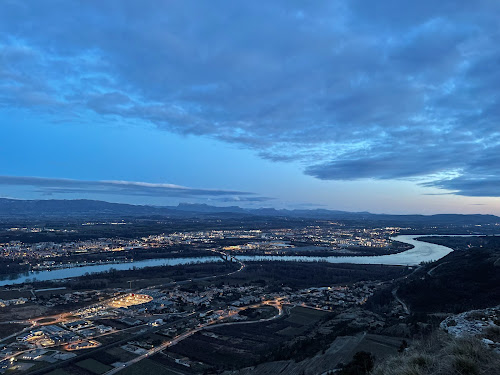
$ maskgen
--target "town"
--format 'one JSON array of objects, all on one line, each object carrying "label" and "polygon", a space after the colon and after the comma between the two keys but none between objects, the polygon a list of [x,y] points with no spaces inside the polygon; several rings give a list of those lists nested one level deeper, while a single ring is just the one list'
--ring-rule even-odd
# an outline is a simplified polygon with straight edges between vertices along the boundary
[{"label": "town", "polygon": [[[1,372],[12,370],[25,371],[30,369],[53,365],[75,358],[79,351],[88,351],[102,346],[111,347],[115,353],[121,353],[129,361],[112,363],[105,373],[110,374],[115,370],[137,363],[137,358],[144,358],[174,345],[207,327],[244,322],[259,322],[272,320],[299,308],[321,312],[340,311],[364,304],[371,295],[382,286],[382,282],[363,282],[342,286],[338,285],[294,290],[285,286],[281,292],[270,291],[268,287],[257,285],[243,285],[191,280],[189,283],[176,283],[137,290],[116,289],[66,293],[65,287],[34,291],[34,295],[48,293],[48,298],[33,297],[2,301],[3,306],[14,306],[21,303],[36,304],[51,308],[72,305],[80,300],[86,303],[96,301],[76,310],[49,316],[38,317],[12,323],[27,325],[21,334],[12,335],[0,342]],[[173,362],[188,367],[199,365],[186,358],[173,358]]]},{"label": "town", "polygon": [[[363,229],[346,226],[342,223],[328,222],[321,225],[310,225],[303,228],[292,229],[260,230],[221,230],[186,232],[176,232],[168,234],[158,234],[137,238],[101,238],[93,240],[62,242],[46,242],[24,243],[20,241],[10,241],[6,243],[0,243],[0,259],[16,261],[30,271],[59,269],[98,264],[132,261],[139,250],[170,249],[169,256],[202,256],[202,253],[186,252],[186,247],[190,250],[204,250],[218,248],[235,255],[291,255],[295,254],[330,255],[348,255],[374,251],[398,251],[408,248],[392,241],[391,237],[400,232],[402,228],[394,227]],[[8,228],[9,231],[21,231],[33,233],[54,232],[55,229],[32,227],[16,228]],[[125,221],[122,225],[129,225]],[[81,225],[90,225],[88,222]],[[118,223],[106,223],[112,225]]]}]

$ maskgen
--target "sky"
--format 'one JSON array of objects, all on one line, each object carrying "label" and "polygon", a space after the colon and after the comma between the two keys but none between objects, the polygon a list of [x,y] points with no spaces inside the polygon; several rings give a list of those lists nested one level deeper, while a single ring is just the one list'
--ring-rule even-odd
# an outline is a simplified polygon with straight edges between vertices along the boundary
[{"label": "sky", "polygon": [[301,209],[316,208],[383,213],[486,213],[500,215],[500,4],[495,0],[395,1],[330,0],[306,1],[283,0],[255,1],[148,0],[22,1],[5,0],[0,3],[0,197],[22,199],[95,199],[136,204],[169,205],[184,203]]}]

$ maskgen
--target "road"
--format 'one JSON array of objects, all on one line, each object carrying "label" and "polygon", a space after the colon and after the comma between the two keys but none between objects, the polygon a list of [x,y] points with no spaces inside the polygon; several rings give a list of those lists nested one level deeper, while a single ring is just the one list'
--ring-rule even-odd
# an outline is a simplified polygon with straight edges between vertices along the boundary
[{"label": "road", "polygon": [[403,301],[399,298],[397,294],[398,288],[399,287],[397,287],[392,290],[392,294],[396,300],[397,302],[401,304],[406,314],[410,314],[410,310],[404,301]]},{"label": "road", "polygon": [[[76,357],[66,360],[52,364],[39,370],[37,370],[28,373],[32,375],[44,374],[53,370],[61,367],[65,364],[87,358],[93,355],[98,352],[103,351],[116,346],[122,345],[130,341],[151,333],[163,328],[168,327],[191,318],[194,313],[192,313],[178,320],[171,322],[159,327],[151,327],[146,330],[142,330],[128,337],[126,337],[118,341],[112,342],[108,344],[102,345],[91,351],[86,351]],[[132,329],[136,328],[140,326],[138,326],[129,328]]]},{"label": "road", "polygon": [[[37,326],[50,325],[64,322],[69,317],[76,314],[83,309],[81,308],[71,312],[47,316],[42,316],[28,320],[18,321],[12,321],[7,323],[12,323],[31,324],[31,326],[12,334],[7,337],[0,339],[0,342],[7,340],[24,333],[32,329]],[[214,249],[210,250],[223,256],[232,261],[239,263],[240,267],[236,270],[231,272],[219,275],[214,275],[191,279],[159,285],[152,286],[145,288],[129,291],[132,293],[136,293],[142,290],[146,290],[161,287],[165,287],[177,285],[181,285],[193,282],[211,280],[222,277],[226,277],[240,272],[245,268],[245,264],[234,257],[221,251]],[[206,327],[202,326],[195,331],[188,332],[186,337],[179,337],[170,342],[168,346],[178,342]],[[119,345],[121,341],[126,342],[131,340],[130,336],[129,338],[110,344],[100,346],[97,350],[101,350],[106,349],[111,346]],[[87,306],[86,309],[90,308],[94,306],[96,307],[104,305],[117,298],[116,296],[107,300]],[[128,330],[127,328],[123,330],[110,332],[91,338],[94,339],[106,335]],[[26,351],[20,351],[13,354],[11,357],[15,357]],[[59,367],[62,362],[61,363],[48,367]],[[192,316],[190,315],[180,320],[180,321],[184,320]],[[42,370],[45,371],[49,368],[47,367]],[[164,348],[158,349],[163,351]],[[146,356],[151,355],[149,352]],[[46,320],[48,321],[41,322],[41,321]]]},{"label": "road", "polygon": [[[70,313],[62,313],[64,314],[59,314],[51,316],[40,317],[32,319],[15,321],[1,322],[0,324],[30,324],[30,326],[23,329],[8,336],[4,337],[0,339],[0,343],[7,340],[20,335],[30,330],[39,325],[48,325],[62,322],[66,317],[70,315]],[[47,322],[39,323],[39,320],[49,319],[51,320]]]},{"label": "road", "polygon": [[169,347],[174,345],[200,331],[205,329],[238,324],[248,324],[265,322],[276,319],[282,316],[284,312],[281,303],[283,296],[274,300],[270,300],[238,309],[229,313],[225,316],[220,318],[225,319],[234,315],[240,311],[249,308],[255,308],[264,305],[270,305],[276,307],[278,310],[278,314],[272,317],[253,321],[244,321],[221,323],[217,323],[221,320],[206,323],[180,335],[171,340],[167,341],[161,345],[150,350],[146,353],[123,364],[123,366],[112,369],[103,374],[106,375],[111,375],[116,373],[155,354],[164,350]]},{"label": "road", "polygon": [[432,273],[438,268],[441,266],[446,264],[450,262],[444,262],[442,263],[441,263],[431,269],[427,272],[427,275],[432,277]]}]

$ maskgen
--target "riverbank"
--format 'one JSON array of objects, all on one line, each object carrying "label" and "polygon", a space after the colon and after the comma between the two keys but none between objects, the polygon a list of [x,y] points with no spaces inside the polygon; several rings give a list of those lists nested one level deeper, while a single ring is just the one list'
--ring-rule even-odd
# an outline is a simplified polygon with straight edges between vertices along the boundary
[{"label": "riverbank", "polygon": [[[258,261],[316,262],[356,264],[415,266],[425,262],[431,262],[440,259],[454,250],[441,245],[418,241],[418,237],[432,237],[432,235],[398,235],[392,240],[414,246],[410,249],[399,253],[376,256],[330,256],[326,257],[302,255],[296,256],[238,256],[237,259],[244,262]],[[195,258],[170,258],[150,259],[141,261],[106,264],[61,269],[49,271],[33,272],[6,277],[0,281],[0,286],[26,283],[34,280],[45,281],[78,277],[84,275],[109,271],[110,269],[123,270],[160,266],[218,262],[223,260],[213,255]]]}]

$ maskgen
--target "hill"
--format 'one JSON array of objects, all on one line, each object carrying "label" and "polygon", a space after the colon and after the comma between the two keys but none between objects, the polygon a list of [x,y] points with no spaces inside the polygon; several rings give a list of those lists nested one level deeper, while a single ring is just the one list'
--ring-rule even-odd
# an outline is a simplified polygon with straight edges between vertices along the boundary
[{"label": "hill", "polygon": [[[492,245],[488,247],[481,247],[454,251],[438,261],[424,267],[399,286],[398,294],[407,304],[411,311],[428,313],[441,312],[450,312],[454,313],[493,306],[500,304],[500,241],[491,241]],[[469,239],[462,239],[463,243]]]}]

